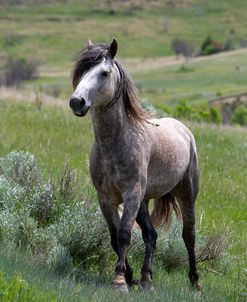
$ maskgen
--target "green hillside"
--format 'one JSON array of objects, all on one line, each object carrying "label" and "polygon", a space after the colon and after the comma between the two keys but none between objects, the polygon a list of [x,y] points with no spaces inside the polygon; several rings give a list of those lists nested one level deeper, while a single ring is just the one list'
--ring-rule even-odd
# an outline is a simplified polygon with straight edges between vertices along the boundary
[{"label": "green hillside", "polygon": [[84,47],[89,37],[95,42],[110,42],[112,37],[116,37],[119,43],[119,57],[131,72],[140,88],[142,97],[146,98],[155,103],[164,103],[174,104],[174,100],[185,99],[196,101],[207,100],[218,95],[245,92],[246,67],[246,53],[238,54],[218,59],[202,62],[191,62],[176,64],[172,66],[159,67],[159,58],[165,56],[172,55],[171,44],[174,39],[178,38],[193,44],[195,51],[199,49],[203,41],[210,35],[216,41],[223,44],[230,39],[232,48],[236,49],[247,44],[246,24],[245,12],[247,8],[247,2],[242,0],[232,1],[206,1],[202,0],[192,1],[128,1],[112,1],[112,7],[108,1],[48,1],[44,4],[34,1],[21,0],[19,5],[9,4],[2,4],[10,2],[2,0],[0,4],[0,67],[4,65],[7,57],[18,58],[23,58],[29,61],[34,61],[38,64],[39,76],[38,80],[25,84],[28,88],[37,90],[39,86],[49,94],[56,90],[61,99],[67,99],[71,93],[70,74],[73,64],[73,59],[80,49]]},{"label": "green hillside", "polygon": [[[68,67],[72,58],[79,49],[84,46],[89,36],[94,42],[109,41],[115,36],[122,47],[121,57],[155,57],[173,54],[170,47],[172,39],[177,38],[188,40],[197,48],[201,45],[205,38],[209,35],[222,42],[231,36],[235,48],[239,47],[240,40],[247,40],[246,32],[247,22],[245,16],[247,5],[246,1],[242,0],[232,1],[228,0],[210,1],[199,0],[195,1],[174,1],[174,7],[167,5],[168,1],[154,1],[150,4],[146,1],[138,1],[138,5],[132,0],[134,4],[126,6],[120,4],[126,1],[113,1],[114,14],[110,13],[110,8],[107,1],[83,1],[71,0],[52,2],[47,4],[13,5],[1,5],[0,16],[0,51],[3,56],[8,52],[15,56],[31,57],[37,60],[43,65],[56,67]],[[168,28],[166,33],[164,29],[164,17],[168,18]],[[19,1],[24,3],[28,1]]]}]

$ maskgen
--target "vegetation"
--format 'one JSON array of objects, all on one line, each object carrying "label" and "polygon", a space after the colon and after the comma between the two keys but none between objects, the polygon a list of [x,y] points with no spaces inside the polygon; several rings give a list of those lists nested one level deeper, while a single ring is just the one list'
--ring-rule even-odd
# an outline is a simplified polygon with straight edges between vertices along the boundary
[{"label": "vegetation", "polygon": [[240,124],[242,126],[247,126],[247,107],[242,105],[241,105],[237,107],[234,112],[232,118],[232,122],[236,124]]},{"label": "vegetation", "polygon": [[[89,36],[95,42],[110,41],[115,35],[120,45],[119,56],[132,74],[141,90],[141,96],[161,106],[166,105],[174,107],[182,100],[192,104],[204,102],[221,95],[245,92],[246,71],[243,67],[246,60],[246,53],[232,55],[227,57],[211,59],[204,61],[174,62],[173,66],[154,63],[162,56],[172,54],[171,44],[175,41],[185,42],[185,53],[192,52],[192,44],[197,54],[200,50],[202,42],[208,37],[213,41],[222,41],[223,49],[237,49],[244,46],[247,40],[246,31],[246,19],[244,14],[246,2],[242,0],[234,1],[199,1],[193,0],[188,3],[184,1],[157,1],[155,6],[146,1],[140,1],[138,5],[133,1],[101,1],[99,5],[97,0],[80,2],[79,0],[61,1],[50,0],[46,1],[19,0],[14,2],[1,1],[0,20],[0,29],[2,33],[0,37],[0,50],[2,73],[4,65],[9,66],[7,61],[9,57],[27,62],[37,62],[39,69],[39,79],[26,81],[25,88],[32,90],[40,89],[49,94],[60,98],[67,99],[71,92],[71,85],[69,79],[72,66],[72,61],[78,51],[85,46]],[[163,31],[164,15],[169,22],[169,31]],[[153,57],[146,62],[142,58]],[[157,64],[157,68],[152,67]]]},{"label": "vegetation", "polygon": [[178,39],[174,39],[172,42],[171,47],[174,52],[175,52],[176,56],[182,55],[186,58],[192,57],[193,51],[193,46],[187,41],[182,40]]},{"label": "vegetation", "polygon": [[[27,58],[31,58],[42,63],[47,68],[69,67],[72,58],[78,50],[84,46],[90,34],[93,41],[110,41],[116,34],[122,48],[121,57],[154,57],[172,54],[170,47],[172,41],[177,38],[190,41],[199,48],[203,40],[209,35],[214,35],[215,39],[221,39],[226,40],[231,33],[234,47],[238,48],[240,40],[247,39],[246,32],[246,20],[245,16],[246,2],[242,0],[233,1],[192,1],[188,4],[184,1],[171,1],[178,4],[173,6],[166,5],[166,1],[160,1],[155,6],[146,1],[142,1],[138,8],[133,5],[124,5],[124,1],[111,1],[114,6],[115,14],[110,14],[109,1],[83,1],[76,0],[64,1],[35,1],[36,5],[29,1],[20,1],[22,5],[7,5],[5,1],[1,1],[6,5],[1,10],[0,19],[0,28],[3,35],[0,40],[0,49],[1,53],[9,52]],[[164,14],[170,18],[169,32],[165,33],[163,29]]]},{"label": "vegetation", "polygon": [[[1,114],[6,119],[1,119],[1,141],[6,143],[1,145],[1,185],[0,189],[1,211],[1,241],[10,256],[14,252],[27,253],[29,271],[21,270],[21,275],[16,275],[12,272],[8,273],[7,265],[4,261],[10,263],[13,256],[3,257],[0,270],[7,271],[3,282],[15,282],[16,278],[24,279],[33,291],[44,292],[45,282],[32,280],[32,274],[38,274],[37,265],[42,268],[46,277],[51,273],[64,276],[65,280],[50,281],[51,298],[58,282],[65,282],[72,296],[77,292],[78,299],[85,296],[85,301],[95,293],[100,296],[94,300],[106,299],[100,286],[104,285],[106,291],[113,302],[116,298],[109,286],[116,258],[111,249],[107,231],[97,206],[95,194],[88,177],[87,156],[90,146],[91,128],[87,119],[79,119],[60,109],[40,107],[35,104],[30,104],[1,101]],[[246,130],[230,128],[216,128],[212,126],[190,124],[196,136],[201,166],[201,191],[197,205],[198,255],[201,260],[210,259],[214,250],[221,258],[217,261],[201,263],[202,281],[208,292],[203,301],[216,301],[220,296],[224,296],[225,301],[240,300],[246,290],[244,271],[247,265],[244,255],[246,235],[245,187],[241,185],[246,178],[245,144]],[[154,278],[158,299],[169,299],[194,301],[198,298],[189,291],[186,276],[186,255],[181,236],[181,228],[175,223],[169,236],[160,234],[154,262]],[[134,234],[130,260],[136,272],[140,269],[141,260],[143,256],[143,246],[140,234],[137,230]],[[25,123],[18,124],[18,136],[16,130],[16,116],[21,114]],[[141,299],[140,293],[134,291],[129,298],[136,301]],[[222,237],[217,236],[207,241],[211,234],[219,234],[220,230],[224,230]],[[69,166],[76,170],[71,171],[66,167],[60,172],[65,160]],[[18,153],[14,152],[7,155],[13,149],[27,151]],[[45,131],[40,125],[51,125]],[[38,159],[38,164],[34,157],[27,150],[33,153]],[[167,285],[164,292],[164,279]],[[27,137],[30,142],[27,147]],[[174,291],[174,285],[178,290]]]},{"label": "vegetation", "polygon": [[158,66],[154,69],[149,68],[145,69],[145,65],[137,72],[133,72],[133,78],[136,79],[138,84],[141,89],[141,95],[150,100],[155,104],[164,104],[172,106],[176,105],[180,99],[186,99],[191,105],[217,98],[218,96],[227,95],[244,92],[246,91],[245,83],[246,71],[242,66],[247,62],[247,57],[245,53],[237,53],[237,54],[224,57],[217,57],[198,60],[193,60],[170,66]]},{"label": "vegetation", "polygon": [[33,62],[28,62],[24,59],[14,59],[8,58],[5,64],[2,75],[0,75],[0,85],[9,86],[20,86],[21,83],[28,80],[36,79],[37,75],[37,65]]},{"label": "vegetation", "polygon": [[201,55],[209,55],[221,52],[224,50],[223,44],[224,43],[213,40],[209,35],[202,44],[201,47]]},{"label": "vegetation", "polygon": [[4,272],[0,272],[0,295],[1,301],[6,302],[23,302],[30,301],[28,302],[37,301],[57,301],[57,299],[54,299],[55,295],[54,293],[50,292],[42,292],[41,294],[41,291],[34,288],[28,284],[28,282],[21,277],[22,276],[17,274],[11,279],[10,280],[6,279]]}]

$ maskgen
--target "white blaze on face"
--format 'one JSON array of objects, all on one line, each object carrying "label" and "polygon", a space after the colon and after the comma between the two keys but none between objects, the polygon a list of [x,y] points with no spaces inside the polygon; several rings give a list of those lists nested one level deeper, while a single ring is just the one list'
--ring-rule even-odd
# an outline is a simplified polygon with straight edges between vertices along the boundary
[{"label": "white blaze on face", "polygon": [[107,61],[105,58],[102,62],[90,69],[87,73],[83,75],[72,96],[73,97],[79,99],[84,99],[87,106],[91,106],[97,101],[100,96],[103,100],[104,98],[105,97],[101,94],[106,90],[106,81],[108,81],[110,76],[111,75],[107,76],[102,75],[104,71],[105,72],[111,72],[111,67]]}]

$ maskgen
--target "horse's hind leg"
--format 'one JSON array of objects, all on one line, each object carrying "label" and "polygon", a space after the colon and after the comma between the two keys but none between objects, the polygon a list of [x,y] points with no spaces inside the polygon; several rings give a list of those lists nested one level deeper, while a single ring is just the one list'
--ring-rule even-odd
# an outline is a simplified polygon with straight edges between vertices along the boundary
[{"label": "horse's hind leg", "polygon": [[157,236],[157,234],[152,224],[149,213],[148,208],[148,201],[143,200],[142,202],[137,216],[136,221],[139,225],[142,231],[142,234],[144,242],[146,247],[144,260],[143,265],[141,271],[142,276],[141,281],[141,285],[145,290],[148,289],[152,289],[152,263],[153,253],[155,248]]},{"label": "horse's hind leg", "polygon": [[189,268],[190,266],[189,274],[189,278],[191,283],[193,287],[199,290],[201,289],[201,285],[198,283],[199,275],[197,269],[195,247],[195,203],[198,191],[198,181],[199,175],[197,165],[190,166],[183,179],[175,190],[175,194],[179,203],[181,209],[183,222],[183,230],[182,234],[184,242],[188,252],[189,260]]},{"label": "horse's hind leg", "polygon": [[184,242],[188,252],[189,260],[189,268],[190,266],[189,274],[189,278],[192,285],[194,287],[200,291],[201,287],[199,283],[198,284],[199,274],[197,270],[196,260],[195,245],[195,211],[194,204],[189,206],[185,204],[185,200],[182,200],[181,211],[182,209],[183,225],[183,232],[182,234]]},{"label": "horse's hind leg", "polygon": [[[103,195],[99,194],[98,195],[99,201],[102,212],[107,223],[110,234],[112,247],[116,254],[118,255],[118,242],[117,237],[118,227],[120,220],[120,219],[118,211],[118,207],[111,204],[109,202]],[[126,267],[125,279],[128,285],[132,285],[133,283],[133,270],[129,264],[126,257],[126,259],[125,263]]]}]

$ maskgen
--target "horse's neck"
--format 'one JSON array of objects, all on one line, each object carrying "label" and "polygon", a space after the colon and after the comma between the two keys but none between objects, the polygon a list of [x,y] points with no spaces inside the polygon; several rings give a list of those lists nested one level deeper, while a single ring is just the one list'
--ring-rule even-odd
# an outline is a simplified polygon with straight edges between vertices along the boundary
[{"label": "horse's neck", "polygon": [[124,138],[124,133],[129,127],[129,123],[130,123],[129,119],[126,115],[125,109],[124,108],[122,96],[108,109],[104,110],[95,109],[92,113],[94,132],[96,142],[100,148],[109,149],[109,150],[114,147],[114,145],[121,143]]}]

